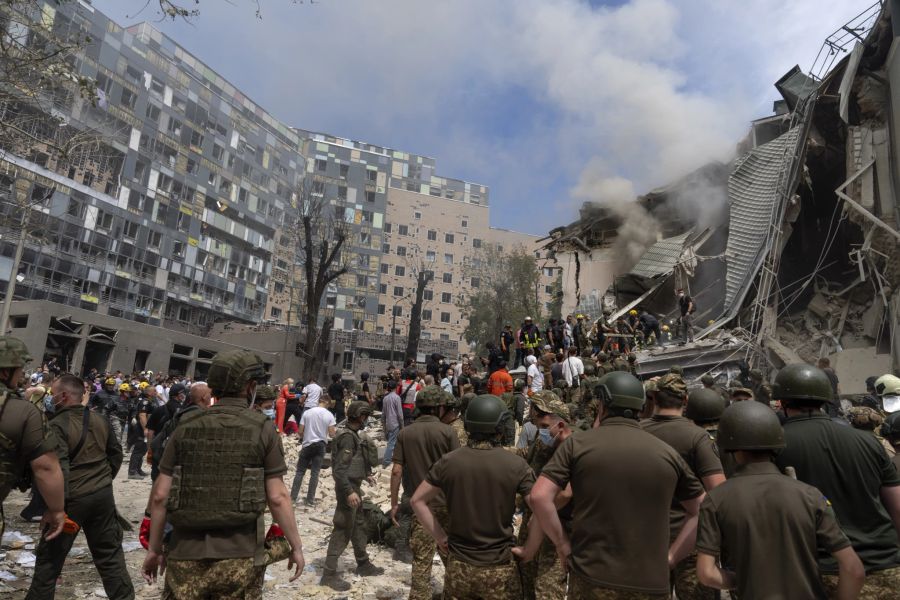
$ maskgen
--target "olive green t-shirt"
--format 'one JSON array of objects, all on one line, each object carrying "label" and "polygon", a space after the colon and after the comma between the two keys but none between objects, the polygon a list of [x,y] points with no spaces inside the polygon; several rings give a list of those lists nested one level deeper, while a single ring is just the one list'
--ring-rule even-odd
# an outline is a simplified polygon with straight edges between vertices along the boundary
[{"label": "olive green t-shirt", "polygon": [[[0,393],[11,394],[7,397],[0,421],[0,432],[11,442],[15,449],[15,454],[12,458],[16,472],[20,475],[24,472],[25,466],[33,460],[49,452],[54,452],[56,443],[54,435],[48,437],[40,411],[32,404],[16,396],[11,392],[0,386]],[[0,488],[0,501],[4,500],[16,482],[11,480],[8,485]]]},{"label": "olive green t-shirt", "polygon": [[67,491],[67,499],[74,499],[94,493],[111,485],[123,462],[123,452],[121,444],[111,432],[108,421],[98,413],[89,411],[88,430],[79,453],[73,459],[71,453],[79,443],[82,435],[84,411],[89,409],[81,405],[60,409],[50,421],[50,427],[56,435],[68,458]]},{"label": "olive green t-shirt", "polygon": [[900,471],[900,452],[896,452],[891,458],[891,460],[894,465],[898,470],[899,473]]},{"label": "olive green t-shirt", "polygon": [[[900,566],[900,544],[891,519],[880,499],[880,488],[900,485],[900,476],[880,443],[871,433],[837,423],[823,413],[815,412],[808,415],[791,417],[783,424],[786,447],[775,460],[780,469],[790,466],[794,467],[798,479],[818,489],[831,503],[841,527],[865,566],[866,572]],[[836,562],[829,554],[820,554],[819,565],[823,572],[831,573],[838,572]]]},{"label": "olive green t-shirt", "polygon": [[[678,452],[699,479],[710,475],[723,473],[723,467],[712,435],[685,417],[677,416],[654,415],[653,417],[641,421],[642,428],[668,444]],[[670,541],[674,541],[681,529],[687,515],[679,502],[673,501],[670,513]]]},{"label": "olive green t-shirt", "polygon": [[[437,417],[430,415],[422,415],[407,427],[402,428],[398,435],[392,457],[392,462],[403,466],[402,482],[405,493],[411,496],[425,478],[436,461],[444,455],[460,447],[458,437],[452,426],[442,423]],[[443,505],[443,499],[437,499],[431,506]]]},{"label": "olive green t-shirt", "polygon": [[[254,556],[262,537],[264,524],[262,516],[255,524],[221,530],[202,531],[174,529],[168,547],[168,560],[185,560],[245,558]],[[265,478],[280,476],[287,472],[281,440],[271,420],[263,425],[260,442],[262,451]],[[175,466],[179,464],[177,453],[177,442],[181,429],[176,427],[160,461],[159,469],[164,475],[172,476]],[[218,401],[218,405],[247,407],[246,399],[224,398]]]},{"label": "olive green t-shirt", "polygon": [[850,542],[841,530],[829,503],[819,490],[780,473],[772,462],[739,465],[732,479],[709,491],[701,507],[696,545],[697,551],[720,558],[724,567],[735,572],[739,598],[825,599],[826,595],[820,580],[817,559],[817,549],[829,554],[850,546]]},{"label": "olive green t-shirt", "polygon": [[669,510],[672,500],[687,501],[703,494],[703,487],[677,452],[667,444],[640,428],[637,420],[620,417],[606,417],[598,428],[574,433],[559,446],[541,474],[561,488],[571,483],[573,512],[570,567],[577,575],[599,587],[649,594],[669,594],[668,550],[669,546]]},{"label": "olive green t-shirt", "polygon": [[475,565],[485,566],[509,563],[512,559],[511,549],[515,542],[512,524],[516,494],[528,496],[534,483],[534,474],[524,459],[499,447],[491,447],[483,443],[458,449],[440,458],[431,468],[426,478],[429,484],[441,489],[445,495],[450,519],[448,542],[451,555],[464,562]]}]

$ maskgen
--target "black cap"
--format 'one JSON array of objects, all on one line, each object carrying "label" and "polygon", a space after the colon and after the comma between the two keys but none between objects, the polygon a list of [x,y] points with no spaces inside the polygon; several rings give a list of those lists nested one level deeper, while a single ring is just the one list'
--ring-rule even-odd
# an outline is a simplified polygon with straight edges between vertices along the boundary
[{"label": "black cap", "polygon": [[171,386],[168,392],[169,398],[173,398],[172,397],[182,393],[187,394],[187,387],[181,383]]}]

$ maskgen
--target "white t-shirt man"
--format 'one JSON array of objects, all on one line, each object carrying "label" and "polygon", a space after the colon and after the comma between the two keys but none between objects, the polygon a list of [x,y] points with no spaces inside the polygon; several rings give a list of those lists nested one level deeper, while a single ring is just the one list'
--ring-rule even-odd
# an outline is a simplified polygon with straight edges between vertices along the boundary
[{"label": "white t-shirt man", "polygon": [[302,447],[306,447],[312,444],[320,441],[324,442],[327,441],[329,429],[336,427],[336,421],[334,415],[327,409],[319,406],[313,408],[304,410],[303,414],[300,421],[300,425],[303,429],[303,434]]},{"label": "white t-shirt man", "polygon": [[323,392],[323,388],[314,382],[311,382],[302,389],[301,395],[305,396],[304,407],[306,409],[318,408],[319,400]]},{"label": "white t-shirt man", "polygon": [[584,365],[582,359],[576,356],[568,356],[563,363],[562,368],[563,375],[569,387],[572,387],[573,381],[580,378],[580,376],[584,374]]},{"label": "white t-shirt man", "polygon": [[544,379],[543,374],[536,364],[536,358],[533,356],[528,356],[525,361],[529,363],[527,370],[527,376],[531,378],[530,390],[533,392],[537,392],[543,389]]}]

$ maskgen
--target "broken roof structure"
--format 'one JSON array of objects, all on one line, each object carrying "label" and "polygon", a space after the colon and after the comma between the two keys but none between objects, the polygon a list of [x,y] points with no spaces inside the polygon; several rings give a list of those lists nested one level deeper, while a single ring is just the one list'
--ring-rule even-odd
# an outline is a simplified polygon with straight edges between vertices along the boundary
[{"label": "broken roof structure", "polygon": [[[702,327],[695,344],[644,351],[639,358],[639,372],[649,377],[679,363],[689,375],[720,373],[729,380],[737,367],[754,366],[771,373],[785,364],[831,356],[845,391],[857,391],[864,377],[900,369],[900,129],[900,27],[892,22],[891,3],[876,2],[827,38],[810,72],[794,67],[774,84],[783,99],[775,103],[775,115],[754,121],[749,136],[738,145],[738,157],[728,165],[709,165],[682,180],[638,199],[637,204],[661,222],[661,235],[633,263],[618,270],[610,290],[620,313],[638,304],[668,321],[677,316],[673,288],[687,286],[699,309],[694,322]],[[710,223],[686,223],[678,205],[684,195],[694,193],[689,179],[705,173],[726,198],[724,219]],[[598,217],[582,220],[560,229],[588,240]],[[551,235],[547,246],[561,255],[571,250],[565,235]],[[607,230],[602,238],[615,239]]]}]

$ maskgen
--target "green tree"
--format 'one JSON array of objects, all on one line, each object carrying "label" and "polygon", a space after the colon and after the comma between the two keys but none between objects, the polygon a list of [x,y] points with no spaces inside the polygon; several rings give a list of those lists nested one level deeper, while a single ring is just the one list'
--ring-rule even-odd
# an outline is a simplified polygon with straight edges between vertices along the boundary
[{"label": "green tree", "polygon": [[539,297],[540,273],[533,255],[523,247],[518,247],[507,253],[500,252],[493,246],[489,246],[472,260],[464,270],[470,280],[476,278],[479,284],[468,293],[461,296],[457,304],[468,324],[463,334],[467,342],[475,344],[480,350],[489,341],[496,342],[503,327],[507,322],[515,328],[529,315],[539,324],[542,312]]}]

